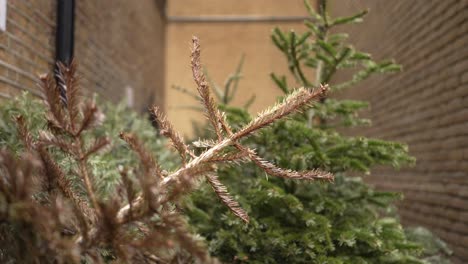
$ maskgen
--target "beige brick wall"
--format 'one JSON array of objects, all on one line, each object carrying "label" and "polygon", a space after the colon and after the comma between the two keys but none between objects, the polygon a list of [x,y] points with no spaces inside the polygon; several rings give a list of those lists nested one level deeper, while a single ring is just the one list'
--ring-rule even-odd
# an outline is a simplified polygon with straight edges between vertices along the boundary
[{"label": "beige brick wall", "polygon": [[[361,0],[357,1],[331,1],[332,9],[336,15],[349,14],[364,7],[369,7],[371,11],[364,24],[350,26],[346,29],[350,34],[357,47],[372,54],[377,58],[393,57],[404,66],[404,71],[399,74],[373,78],[344,93],[340,97],[361,99],[370,101],[372,108],[368,114],[373,121],[373,127],[354,131],[354,134],[363,135],[405,142],[409,144],[411,154],[417,158],[417,166],[396,172],[388,169],[375,170],[367,180],[381,189],[405,192],[405,199],[400,205],[400,212],[405,225],[424,225],[450,243],[455,252],[454,260],[458,263],[468,263],[468,1],[447,0],[443,1],[433,0],[396,1],[380,0]],[[345,79],[343,75],[336,79]]]},{"label": "beige brick wall", "polygon": [[[203,115],[192,110],[181,109],[180,107],[198,105],[192,98],[184,95],[177,91],[170,89],[171,85],[180,85],[197,92],[191,76],[190,61],[190,42],[193,35],[199,36],[202,47],[202,62],[207,68],[211,76],[218,84],[222,85],[229,74],[233,72],[242,54],[246,55],[244,65],[243,78],[240,82],[238,96],[234,103],[236,105],[242,105],[255,93],[256,101],[250,110],[254,114],[275,102],[281,92],[270,79],[269,74],[273,72],[282,74],[287,73],[287,62],[281,53],[274,46],[270,38],[270,32],[277,25],[284,30],[297,29],[298,31],[303,30],[302,21],[292,22],[243,22],[189,23],[177,23],[171,22],[171,17],[176,16],[186,17],[197,16],[256,16],[260,17],[277,16],[306,16],[306,12],[302,0],[247,0],[229,1],[209,0],[170,0],[168,4],[168,14],[166,76],[167,99],[166,104],[170,120],[174,122],[175,127],[187,134],[191,134],[192,128],[191,120],[203,121]],[[290,76],[289,81],[294,81]]]},{"label": "beige brick wall", "polygon": [[[159,2],[155,0],[128,1],[124,0],[76,0],[75,39],[75,57],[80,65],[79,70],[82,85],[89,91],[96,92],[105,98],[114,101],[121,101],[126,95],[126,86],[134,89],[135,106],[140,110],[155,102],[163,106],[164,89],[163,82],[165,24]],[[28,1],[8,0],[7,13],[7,27],[5,32],[0,32],[0,97],[11,97],[23,90],[28,90],[38,95],[37,78],[38,73],[51,72],[54,63],[55,49],[56,1],[48,0]]]}]

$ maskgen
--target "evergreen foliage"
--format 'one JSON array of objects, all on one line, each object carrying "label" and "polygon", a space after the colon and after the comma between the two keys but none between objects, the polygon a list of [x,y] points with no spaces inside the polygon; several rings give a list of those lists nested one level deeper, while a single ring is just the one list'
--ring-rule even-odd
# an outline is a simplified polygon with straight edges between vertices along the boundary
[{"label": "evergreen foliage", "polygon": [[[186,202],[186,209],[196,230],[208,240],[211,253],[223,261],[230,263],[448,263],[443,254],[450,254],[450,250],[443,243],[421,243],[423,237],[433,241],[428,231],[406,233],[395,214],[394,202],[402,198],[400,194],[375,190],[353,175],[369,172],[375,165],[387,165],[395,168],[411,165],[414,161],[404,144],[376,139],[343,136],[335,129],[353,126],[370,125],[370,120],[359,118],[358,111],[369,106],[367,102],[323,98],[320,103],[288,120],[283,120],[246,141],[247,146],[256,150],[258,154],[283,167],[295,170],[323,169],[335,173],[334,184],[305,183],[269,177],[262,171],[252,166],[231,167],[219,170],[220,179],[229,187],[251,218],[248,226],[215,202],[216,197],[209,193],[208,187],[197,191]],[[277,28],[272,31],[272,41],[285,56],[290,70],[299,86],[311,87],[330,82],[332,91],[343,89],[361,81],[377,73],[386,73],[400,70],[400,66],[390,61],[375,62],[369,54],[361,52],[345,42],[347,34],[329,34],[330,29],[338,25],[361,22],[367,10],[348,17],[331,19],[327,12],[326,1],[320,1],[320,12],[315,12],[306,0],[306,7],[312,17],[304,23],[308,29],[303,35],[294,32],[284,33]],[[250,122],[250,115],[244,110],[219,102],[227,114],[227,119],[234,128]],[[343,83],[333,84],[332,76],[341,68],[356,69],[352,79]],[[294,91],[284,77],[272,73],[271,78],[286,95]],[[317,77],[312,78],[305,74],[304,67],[313,68]]]},{"label": "evergreen foliage", "polygon": [[[85,140],[89,142],[96,138],[103,137],[107,137],[112,144],[107,145],[106,151],[97,152],[89,158],[91,173],[96,177],[96,193],[104,199],[114,192],[116,187],[121,181],[119,170],[122,167],[129,167],[134,164],[138,163],[138,159],[119,137],[120,131],[133,131],[145,144],[148,149],[156,155],[157,159],[169,169],[175,169],[180,162],[166,147],[167,143],[164,138],[157,136],[157,132],[152,126],[150,120],[132,110],[123,102],[116,104],[104,101],[96,98],[97,104],[102,109],[102,113],[105,117],[102,121],[101,125],[96,127],[88,133],[84,135]],[[0,146],[5,147],[18,154],[24,151],[24,147],[19,137],[14,119],[11,117],[20,116],[24,116],[26,124],[33,138],[39,137],[39,132],[47,127],[47,120],[43,118],[46,111],[45,105],[39,100],[26,92],[10,101],[7,101],[0,106]],[[59,152],[53,152],[58,163],[62,166],[64,171],[70,172],[73,171],[73,162],[65,155],[63,155]]]}]

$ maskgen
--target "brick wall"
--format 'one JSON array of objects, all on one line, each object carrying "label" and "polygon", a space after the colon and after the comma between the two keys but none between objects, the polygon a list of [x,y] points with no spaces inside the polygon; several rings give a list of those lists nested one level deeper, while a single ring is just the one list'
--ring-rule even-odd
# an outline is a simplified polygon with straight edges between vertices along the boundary
[{"label": "brick wall", "polygon": [[[353,134],[364,135],[405,142],[409,144],[411,154],[418,159],[415,167],[398,171],[383,168],[376,170],[367,180],[381,189],[405,192],[405,199],[400,205],[400,212],[404,223],[408,225],[423,225],[432,230],[449,243],[455,252],[454,260],[458,263],[468,263],[468,1],[447,0],[443,1],[433,0],[396,1],[380,0],[360,0],[358,1],[333,1],[331,5],[334,15],[350,14],[365,7],[369,7],[371,11],[363,25],[354,25],[344,29],[352,36],[351,40],[358,48],[371,53],[377,58],[393,57],[404,66],[404,71],[398,74],[371,78],[360,85],[344,92],[340,97],[369,100],[372,107],[368,114],[373,121],[373,127],[353,131]],[[344,80],[348,75],[342,74],[336,80]]]},{"label": "brick wall", "polygon": [[[121,101],[132,88],[134,95],[134,105],[140,110],[155,102],[162,106],[164,93],[163,82],[165,23],[162,14],[162,1],[152,0],[129,1],[123,0],[77,0],[75,12],[75,56],[80,66],[81,84],[89,91],[96,92],[105,98],[114,101]],[[38,73],[51,72],[54,63],[55,51],[56,1],[46,0],[33,1],[19,0],[7,0],[7,24],[5,32],[0,32],[0,97],[12,97],[24,89],[38,95],[37,78]]]}]

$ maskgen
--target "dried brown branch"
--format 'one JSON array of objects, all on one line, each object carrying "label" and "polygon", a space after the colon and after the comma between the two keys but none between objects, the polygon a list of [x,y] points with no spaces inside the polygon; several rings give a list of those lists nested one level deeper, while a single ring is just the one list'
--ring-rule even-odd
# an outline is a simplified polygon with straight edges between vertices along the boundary
[{"label": "dried brown branch", "polygon": [[94,100],[93,100],[86,103],[83,110],[83,118],[81,122],[80,127],[73,133],[75,136],[79,136],[82,132],[91,128],[94,126],[98,125],[104,119],[104,115],[99,111]]},{"label": "dried brown branch", "polygon": [[26,122],[23,116],[19,115],[14,118],[17,127],[18,133],[24,145],[27,150],[32,151],[34,147],[34,141],[27,127]]},{"label": "dried brown branch", "polygon": [[44,173],[48,178],[49,186],[57,186],[58,188],[64,196],[71,200],[73,204],[77,207],[82,214],[82,218],[87,219],[92,219],[94,214],[87,204],[85,200],[80,197],[73,189],[70,182],[65,175],[65,173],[61,170],[60,166],[56,163],[44,146],[38,144],[37,150],[44,166]]},{"label": "dried brown branch", "polygon": [[[73,63],[72,68],[67,68],[63,65],[59,65],[59,69],[56,76],[58,80],[58,83],[65,92],[66,96],[61,102],[60,88],[52,84],[51,78],[46,75],[41,77],[43,90],[45,95],[45,101],[49,108],[49,123],[53,133],[58,135],[49,138],[45,138],[43,143],[55,145],[67,152],[79,157],[84,157],[84,145],[83,141],[80,137],[80,133],[89,127],[96,119],[96,108],[94,102],[87,104],[89,110],[85,110],[83,119],[80,127],[77,132],[75,129],[79,112],[79,89],[75,77],[75,69]],[[79,158],[78,164],[79,170],[90,199],[95,208],[98,206],[86,161],[86,160]],[[67,139],[60,138],[62,130],[73,136],[72,142],[67,142]],[[68,118],[64,115],[68,112]]]},{"label": "dried brown branch", "polygon": [[199,139],[199,140],[192,142],[192,145],[197,148],[210,148],[216,145],[217,143],[216,141],[208,139]]},{"label": "dried brown branch", "polygon": [[66,105],[70,123],[70,127],[73,132],[75,132],[75,127],[77,123],[79,114],[80,92],[76,76],[76,63],[73,61],[67,66],[59,62],[57,67],[59,72],[56,76],[57,76],[58,80],[58,84],[63,91],[65,91],[65,105]]},{"label": "dried brown branch", "polygon": [[[186,222],[176,213],[172,212],[165,212],[161,214],[162,224],[152,225],[151,228],[152,230],[146,237],[135,244],[136,247],[146,249],[149,251],[154,248],[163,248],[173,250],[176,246],[176,242],[186,251],[190,253],[191,256],[195,257],[201,261],[201,263],[215,263],[213,259],[211,259],[206,248],[203,244],[201,240],[191,235],[186,226]],[[174,263],[169,260],[165,260],[162,258],[163,261],[167,261],[167,263]],[[186,261],[180,263],[191,263],[194,261]]]},{"label": "dried brown branch", "polygon": [[[90,200],[93,206],[97,210],[96,213],[100,212],[99,211],[99,205],[98,200],[95,193],[93,183],[91,178],[91,174],[88,168],[87,160],[82,158],[78,158],[78,162],[79,174],[82,178],[84,182],[85,187]],[[74,147],[77,149],[77,153],[78,157],[85,157],[85,155],[83,149],[84,149],[84,145],[83,141],[80,137],[76,137],[74,141]],[[69,147],[73,147],[73,145]]]},{"label": "dried brown branch", "polygon": [[154,106],[154,107],[150,108],[150,112],[154,120],[158,123],[161,135],[169,138],[173,146],[178,152],[181,157],[183,164],[185,164],[187,160],[187,155],[188,153],[191,157],[195,156],[185,143],[182,137],[179,133],[175,131],[172,125],[158,107]]},{"label": "dried brown branch", "polygon": [[177,202],[181,196],[189,192],[195,188],[199,182],[198,180],[202,178],[202,176],[206,175],[215,171],[217,169],[211,164],[200,164],[202,165],[192,167],[183,171],[179,177],[173,182],[165,188],[170,190],[165,197],[160,198],[160,203],[164,205],[171,202]]},{"label": "dried brown branch", "polygon": [[[17,228],[22,232],[15,234],[20,243],[20,247],[25,251],[15,251],[17,263],[38,263],[38,260],[43,259],[58,263],[79,263],[79,258],[78,251],[75,244],[68,238],[64,237],[61,232],[62,228],[65,224],[58,211],[61,210],[60,201],[56,202],[50,206],[47,206],[37,202],[33,196],[38,183],[37,172],[42,172],[42,164],[36,155],[26,152],[20,158],[16,158],[12,153],[2,150],[0,154],[0,192],[2,199],[2,208],[8,209],[0,211],[0,220],[4,226],[7,223],[15,223]],[[5,260],[3,254],[7,250],[18,245],[13,241],[9,244],[2,240],[2,260]]]},{"label": "dried brown branch", "polygon": [[107,137],[100,137],[102,138],[97,138],[94,142],[86,151],[83,157],[80,157],[80,158],[85,160],[90,156],[98,152],[110,144],[110,139]]},{"label": "dried brown branch", "polygon": [[67,125],[63,109],[63,106],[60,97],[60,92],[58,88],[54,85],[52,80],[49,75],[40,75],[41,84],[41,88],[44,94],[45,98],[44,102],[48,106],[49,110],[48,115],[49,120],[57,127],[62,129],[66,129]]},{"label": "dried brown branch", "polygon": [[329,90],[328,86],[322,86],[318,89],[299,88],[295,90],[280,103],[271,108],[259,113],[257,117],[248,124],[244,126],[244,128],[239,131],[232,136],[233,140],[237,140],[241,138],[245,137],[249,135],[253,132],[272,123],[277,120],[282,118],[294,112],[301,111],[303,107],[325,96],[327,91]]},{"label": "dried brown branch", "polygon": [[288,169],[284,169],[277,166],[265,160],[260,157],[252,150],[244,149],[248,154],[251,160],[260,168],[270,175],[279,177],[283,178],[299,180],[316,180],[333,181],[333,174],[316,169],[312,170],[302,171],[300,172]]},{"label": "dried brown branch", "polygon": [[218,121],[220,124],[222,128],[227,134],[227,135],[231,136],[232,134],[232,129],[227,121],[227,118],[225,113],[223,112],[222,111]]},{"label": "dried brown branch", "polygon": [[247,213],[243,210],[238,202],[232,198],[227,189],[227,187],[220,182],[218,176],[214,174],[208,174],[206,177],[211,186],[219,198],[234,214],[245,222],[248,223],[249,221],[249,217]]},{"label": "dried brown branch", "polygon": [[106,202],[100,202],[99,206],[100,214],[99,221],[97,224],[99,227],[98,231],[99,231],[96,235],[95,239],[100,241],[104,241],[112,245],[119,233],[120,225],[116,220],[116,215],[119,208],[120,204],[115,197]]},{"label": "dried brown branch", "polygon": [[[260,115],[242,129],[221,141],[190,161],[186,166],[169,175],[162,180],[160,184],[161,190],[166,188],[182,175],[186,175],[188,171],[198,167],[204,164],[217,155],[220,151],[229,146],[237,143],[236,141],[249,135],[259,129],[286,115],[299,110],[299,108],[309,104],[312,100],[320,98],[327,90],[327,88],[323,87],[318,91],[310,91],[303,88],[300,89],[287,98],[280,104]],[[257,160],[258,164],[263,168],[267,169],[274,174],[272,175],[284,177],[291,176],[294,178],[305,178],[309,179],[324,178],[329,179],[329,175],[323,175],[316,173],[308,172],[303,174],[291,172],[287,170],[282,171]],[[130,206],[128,205],[120,209],[118,216],[119,218],[124,219],[127,217],[128,211]],[[143,205],[138,197],[132,206],[135,208]]]},{"label": "dried brown branch", "polygon": [[57,137],[53,134],[49,132],[45,131],[40,131],[38,140],[41,145],[44,146],[53,146],[58,148],[65,153],[76,156],[78,155],[76,152],[76,148],[70,148],[70,143],[63,138],[59,137]]},{"label": "dried brown branch", "polygon": [[130,205],[129,212],[129,217],[132,218],[132,209],[131,207],[134,200],[136,196],[135,188],[133,183],[131,179],[129,178],[127,170],[124,168],[123,167],[120,171],[120,176],[121,174],[123,189],[124,187],[128,203]]},{"label": "dried brown branch", "polygon": [[229,152],[229,153],[218,155],[215,156],[208,161],[208,162],[215,163],[236,163],[247,162],[250,160],[248,154],[244,152]]},{"label": "dried brown branch", "polygon": [[[283,169],[265,160],[260,157],[252,150],[243,146],[237,142],[234,142],[234,146],[241,152],[233,154],[239,156],[244,155],[248,156],[251,161],[267,173],[273,176],[290,179],[311,180],[318,180],[333,181],[334,177],[331,173],[322,171],[317,169],[299,172],[293,170],[287,169]],[[234,136],[225,118],[221,122],[221,123],[226,132],[232,137]],[[235,158],[236,156],[232,157]]]},{"label": "dried brown branch", "polygon": [[132,134],[128,133],[120,132],[120,138],[126,142],[134,152],[138,154],[142,165],[146,174],[152,175],[157,178],[163,178],[163,174],[161,168],[152,154],[144,148],[143,144]]},{"label": "dried brown branch", "polygon": [[223,137],[221,132],[221,128],[218,120],[222,119],[221,118],[219,111],[213,97],[211,97],[209,85],[204,75],[201,64],[200,57],[201,50],[200,49],[199,39],[193,35],[192,42],[192,47],[191,62],[193,77],[197,85],[197,89],[205,109],[206,114],[208,119],[212,125],[219,141],[221,141]]},{"label": "dried brown branch", "polygon": [[172,213],[167,215],[163,218],[167,226],[173,227],[175,231],[173,237],[174,235],[184,249],[200,260],[204,263],[211,263],[212,261],[209,255],[207,250],[200,240],[195,238],[188,230],[186,226],[187,225],[185,221],[176,213]]},{"label": "dried brown branch", "polygon": [[[301,110],[300,108],[323,96],[327,89],[326,87],[322,87],[317,91],[312,91],[307,89],[301,88],[287,98],[281,103],[269,110],[261,114],[255,119],[240,130],[229,137],[225,138],[193,159],[182,168],[162,179],[159,188],[164,189],[175,182],[182,175],[186,175],[189,170],[193,170],[201,166],[217,155],[219,152],[229,146],[237,144],[237,141],[249,135],[255,131],[293,112]],[[267,166],[265,163],[257,161],[256,165],[261,165],[261,168],[267,169],[276,176],[286,177],[290,176],[296,179],[315,179],[317,178],[330,180],[330,175],[323,175],[316,172],[306,172],[302,174],[300,172],[294,173],[293,171],[281,170],[275,166]],[[122,219],[126,219],[130,205],[121,208],[117,216]],[[142,206],[142,202],[137,198],[132,206],[135,208]],[[251,153],[249,156],[253,157]],[[255,162],[256,160],[251,160]]]},{"label": "dried brown branch", "polygon": [[4,150],[0,150],[0,171],[2,172],[2,176],[0,179],[0,190],[3,195],[3,199],[12,202],[17,200],[22,201],[31,201],[34,184],[27,184],[27,182],[32,181],[32,172],[36,169],[40,169],[40,163],[36,162],[32,157],[24,157],[21,159],[16,159],[13,154]]}]

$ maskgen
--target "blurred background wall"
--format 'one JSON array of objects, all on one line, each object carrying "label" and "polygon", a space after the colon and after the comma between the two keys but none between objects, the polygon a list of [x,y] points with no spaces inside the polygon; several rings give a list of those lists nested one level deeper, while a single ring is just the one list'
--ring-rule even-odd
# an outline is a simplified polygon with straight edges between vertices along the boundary
[{"label": "blurred background wall", "polygon": [[[165,29],[163,1],[151,0],[134,1],[118,0],[80,0],[75,2],[75,56],[78,60],[82,84],[87,90],[96,92],[106,99],[119,102],[128,94],[133,93],[133,105],[141,111],[154,102],[163,104],[164,92],[164,59]],[[39,90],[37,86],[37,75],[52,72],[55,60],[55,38],[57,2],[48,0],[28,1],[7,0],[6,31],[0,31],[0,98],[15,96],[23,90],[27,90],[37,95]]]},{"label": "blurred background wall", "polygon": [[[449,243],[455,252],[456,263],[468,263],[468,1],[447,0],[443,1],[431,0],[398,1],[376,0],[357,0],[355,1],[330,1],[333,15],[346,15],[367,7],[371,9],[363,24],[343,28],[351,37],[350,41],[360,49],[373,54],[375,58],[393,58],[403,65],[403,73],[373,77],[358,86],[344,92],[341,97],[367,100],[371,102],[371,109],[367,114],[373,121],[373,126],[354,131],[354,135],[363,135],[409,143],[410,153],[418,159],[414,168],[405,168],[397,172],[387,169],[376,170],[366,179],[380,189],[404,192],[405,198],[400,205],[400,212],[404,223],[408,225],[423,225],[432,230]],[[343,79],[349,77],[344,74],[336,79]]]},{"label": "blurred background wall", "polygon": [[197,106],[197,102],[190,97],[170,88],[173,85],[179,85],[196,92],[190,67],[190,45],[192,36],[196,35],[200,38],[202,49],[201,59],[213,80],[222,86],[225,80],[235,69],[242,55],[245,54],[245,60],[237,98],[232,102],[236,105],[242,105],[255,93],[256,99],[250,110],[255,113],[274,103],[281,92],[274,84],[269,77],[270,72],[284,73],[288,71],[286,61],[270,40],[270,32],[276,25],[285,30],[292,29],[303,30],[302,23],[307,13],[303,6],[303,0],[282,1],[274,0],[242,0],[232,1],[206,0],[172,0],[167,2],[167,24],[166,85],[167,96],[166,108],[176,128],[190,135],[192,130],[191,120],[203,120],[203,114],[194,111],[180,108],[189,105]]}]

